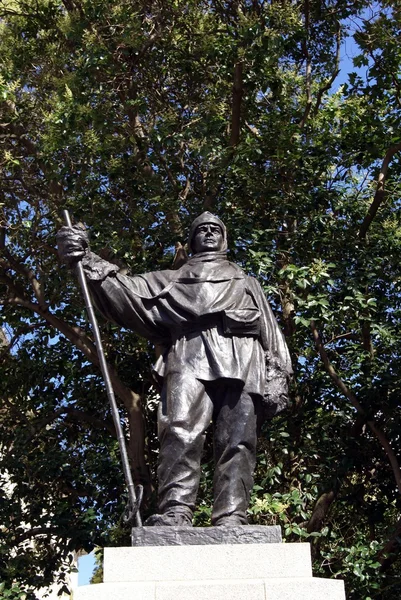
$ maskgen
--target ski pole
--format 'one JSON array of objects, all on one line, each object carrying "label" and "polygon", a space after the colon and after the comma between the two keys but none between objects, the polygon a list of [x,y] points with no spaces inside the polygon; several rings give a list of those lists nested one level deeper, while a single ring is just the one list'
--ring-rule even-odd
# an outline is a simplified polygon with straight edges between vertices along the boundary
[{"label": "ski pole", "polygon": [[[129,501],[126,513],[125,521],[129,522],[135,519],[136,526],[142,526],[141,517],[139,511],[143,490],[142,486],[138,486],[138,498],[136,493],[129,464],[124,435],[122,429],[117,404],[115,398],[107,364],[104,353],[103,346],[98,325],[83,268],[81,261],[78,261],[77,266],[78,280],[83,293],[88,315],[92,328],[101,370],[103,377],[117,435],[125,479],[128,490]],[[64,209],[63,214],[66,225],[72,227],[71,219],[68,210]]]}]

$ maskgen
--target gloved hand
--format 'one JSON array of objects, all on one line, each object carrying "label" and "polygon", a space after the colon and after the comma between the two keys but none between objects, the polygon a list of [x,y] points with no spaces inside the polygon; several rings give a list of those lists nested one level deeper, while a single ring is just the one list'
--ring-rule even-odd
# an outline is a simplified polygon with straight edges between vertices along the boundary
[{"label": "gloved hand", "polygon": [[288,407],[290,403],[289,398],[288,385],[289,387],[289,377],[280,367],[267,361],[266,368],[266,381],[263,401],[264,415],[266,419],[270,419]]},{"label": "gloved hand", "polygon": [[89,249],[89,241],[87,233],[83,225],[79,224],[70,227],[64,226],[59,230],[56,236],[59,258],[71,268],[75,267],[78,261],[82,260]]}]

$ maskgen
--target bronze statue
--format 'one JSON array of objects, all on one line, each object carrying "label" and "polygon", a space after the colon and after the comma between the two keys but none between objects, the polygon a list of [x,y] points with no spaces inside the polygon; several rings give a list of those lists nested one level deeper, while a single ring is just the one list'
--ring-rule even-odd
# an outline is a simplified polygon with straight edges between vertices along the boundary
[{"label": "bronze statue", "polygon": [[158,474],[159,514],[149,518],[146,525],[191,525],[200,477],[200,463],[206,429],[213,423],[215,469],[212,525],[239,525],[247,523],[247,511],[255,466],[257,417],[258,406],[263,405],[270,417],[287,405],[288,382],[292,372],[290,358],[285,341],[257,280],[248,276],[236,265],[227,260],[227,234],[223,223],[216,215],[206,212],[194,220],[190,229],[188,245],[192,255],[180,269],[147,273],[131,277],[120,274],[118,267],[102,259],[90,251],[86,234],[77,226],[62,228],[58,235],[59,252],[63,260],[71,266],[81,259],[91,293],[99,310],[110,320],[141,335],[164,348],[153,369],[163,385],[158,415],[158,432],[160,443]]}]

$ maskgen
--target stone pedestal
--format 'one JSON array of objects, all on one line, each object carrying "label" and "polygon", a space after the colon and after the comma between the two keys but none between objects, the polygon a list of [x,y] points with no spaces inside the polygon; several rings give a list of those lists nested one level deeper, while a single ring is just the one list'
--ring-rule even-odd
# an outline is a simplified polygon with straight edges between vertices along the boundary
[{"label": "stone pedestal", "polygon": [[250,544],[254,543],[259,544],[278,543],[282,542],[281,528],[278,526],[266,526],[244,525],[243,526],[221,527],[181,527],[177,526],[147,527],[136,527],[132,529],[132,546],[169,546],[205,545]]},{"label": "stone pedestal", "polygon": [[[104,583],[80,587],[74,594],[74,600],[323,600],[345,600],[343,581],[313,578],[309,544],[305,543],[289,544],[263,541],[263,529],[266,530],[267,539],[273,540],[277,534],[277,528],[249,527],[241,528],[204,528],[210,531],[200,531],[199,535],[210,540],[196,544],[196,529],[176,532],[171,531],[179,528],[144,528],[136,534],[141,544],[134,547],[104,548]],[[170,539],[170,545],[155,544],[158,529],[162,541],[164,537],[163,529],[170,529],[166,534]],[[241,534],[230,530],[243,530],[243,540]],[[152,539],[154,545],[142,545]],[[218,541],[219,536],[225,538],[226,542]]]}]

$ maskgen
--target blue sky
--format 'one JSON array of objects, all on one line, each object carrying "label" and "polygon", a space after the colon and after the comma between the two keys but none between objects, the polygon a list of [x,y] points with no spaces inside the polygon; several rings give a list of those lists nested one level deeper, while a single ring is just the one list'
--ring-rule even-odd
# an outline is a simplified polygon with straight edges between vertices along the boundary
[{"label": "blue sky", "polygon": [[78,559],[78,586],[84,585],[88,585],[94,569],[95,563],[95,558],[94,553],[90,553],[89,555],[83,556]]}]

